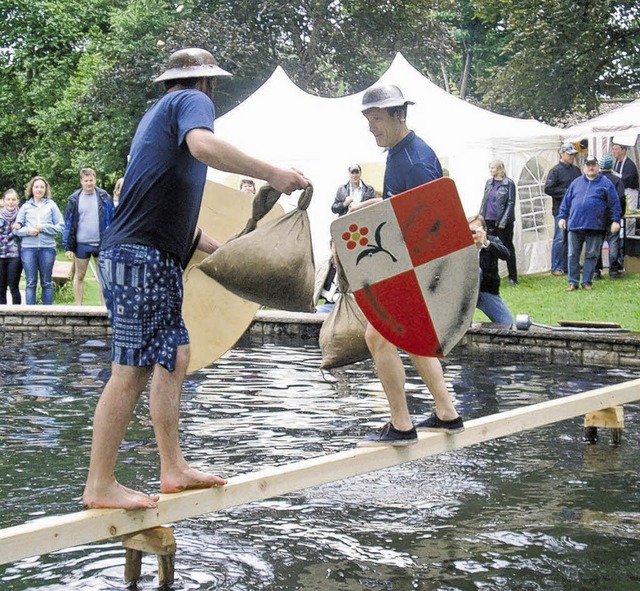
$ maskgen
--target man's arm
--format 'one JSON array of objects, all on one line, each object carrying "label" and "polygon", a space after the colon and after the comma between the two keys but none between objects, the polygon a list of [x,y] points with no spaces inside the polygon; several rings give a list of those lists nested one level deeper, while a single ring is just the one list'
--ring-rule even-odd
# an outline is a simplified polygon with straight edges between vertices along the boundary
[{"label": "man's arm", "polygon": [[289,194],[293,191],[307,187],[309,182],[302,174],[292,169],[282,169],[255,158],[243,152],[228,142],[217,137],[210,130],[198,128],[187,132],[186,142],[191,154],[200,161],[208,166],[227,172],[241,174],[265,180],[277,191]]}]

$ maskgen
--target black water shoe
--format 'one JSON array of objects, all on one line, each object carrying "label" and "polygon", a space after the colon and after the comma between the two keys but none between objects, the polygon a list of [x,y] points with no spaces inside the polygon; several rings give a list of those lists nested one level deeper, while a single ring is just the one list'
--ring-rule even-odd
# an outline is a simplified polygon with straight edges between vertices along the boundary
[{"label": "black water shoe", "polygon": [[464,426],[462,418],[459,416],[452,420],[442,420],[434,413],[427,419],[416,424],[415,426],[417,430],[436,431],[443,431],[451,433],[458,433],[464,431]]},{"label": "black water shoe", "polygon": [[390,421],[381,428],[370,434],[364,439],[358,442],[358,447],[369,446],[406,446],[418,442],[416,428],[414,427],[407,431],[402,431],[395,428]]}]

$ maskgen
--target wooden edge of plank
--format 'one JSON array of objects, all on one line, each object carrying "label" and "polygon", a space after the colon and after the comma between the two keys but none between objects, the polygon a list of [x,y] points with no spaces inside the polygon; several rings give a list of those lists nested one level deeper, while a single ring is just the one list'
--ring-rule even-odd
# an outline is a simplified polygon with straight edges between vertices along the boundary
[{"label": "wooden edge of plank", "polygon": [[60,516],[51,516],[0,530],[0,565],[25,558],[116,537],[244,504],[290,493],[477,444],[640,399],[640,379],[623,383],[523,407],[468,421],[464,432],[454,435],[446,433],[420,433],[418,443],[405,447],[375,447],[355,448],[332,454],[265,469],[231,478],[224,487],[189,491],[161,496],[156,509],[127,511],[119,509],[93,509]]}]

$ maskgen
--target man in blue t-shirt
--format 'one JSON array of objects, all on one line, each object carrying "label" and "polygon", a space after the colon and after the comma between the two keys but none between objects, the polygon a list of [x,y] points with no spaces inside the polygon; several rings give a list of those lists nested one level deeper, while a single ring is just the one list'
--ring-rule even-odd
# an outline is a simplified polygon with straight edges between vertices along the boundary
[{"label": "man in blue t-shirt", "polygon": [[182,386],[189,359],[188,335],[182,317],[182,266],[195,248],[211,254],[219,245],[216,240],[199,232],[196,226],[208,166],[265,180],[278,191],[286,193],[306,187],[309,183],[299,172],[279,168],[251,157],[214,135],[215,108],[211,99],[214,78],[231,75],[220,68],[211,54],[201,48],[178,50],[169,57],[166,71],[155,80],[165,84],[166,92],[143,116],[133,139],[118,208],[101,244],[99,265],[106,304],[112,328],[112,373],[99,401],[94,418],[91,460],[83,500],[86,507],[135,509],[156,508],[158,498],[120,486],[114,476],[118,448],[127,430],[137,399],[152,375],[149,401],[160,457],[160,491],[166,493],[225,485],[225,479],[190,468],[183,456],[178,437],[179,408]]},{"label": "man in blue t-shirt", "polygon": [[[405,392],[405,371],[397,348],[383,337],[372,325],[367,325],[365,337],[390,406],[390,421],[359,444],[368,446],[387,445],[401,446],[417,442],[416,429],[444,431],[452,433],[464,430],[463,422],[454,407],[445,383],[442,367],[438,359],[409,354],[410,359],[434,398],[435,411],[430,417],[414,425],[409,413]],[[352,211],[375,203],[439,178],[443,176],[441,165],[434,151],[412,131],[408,129],[406,122],[407,106],[415,103],[405,99],[400,89],[392,84],[369,89],[363,96],[362,110],[369,123],[369,128],[379,146],[388,150],[382,198],[372,199],[358,204]]]}]

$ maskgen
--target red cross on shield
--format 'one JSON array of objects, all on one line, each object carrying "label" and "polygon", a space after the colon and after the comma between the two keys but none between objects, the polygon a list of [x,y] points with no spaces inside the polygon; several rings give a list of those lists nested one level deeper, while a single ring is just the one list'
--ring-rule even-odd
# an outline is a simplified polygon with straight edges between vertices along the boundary
[{"label": "red cross on shield", "polygon": [[365,207],[335,220],[331,226],[331,234],[337,253],[357,302],[369,322],[389,341],[406,352],[424,356],[442,357],[448,353],[463,336],[471,323],[478,298],[479,280],[478,252],[472,237],[454,182],[447,178],[442,178],[397,195],[374,205]]}]

